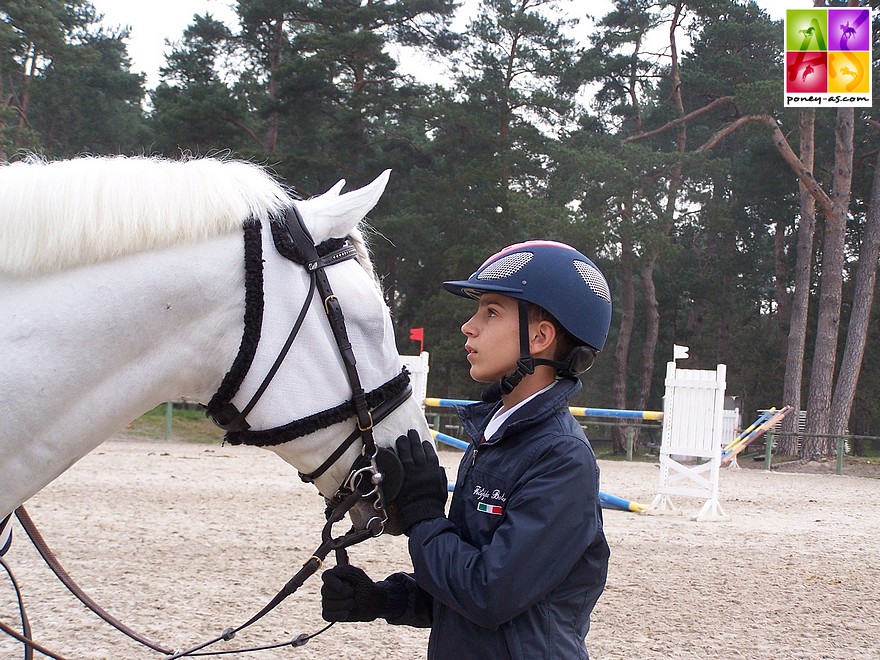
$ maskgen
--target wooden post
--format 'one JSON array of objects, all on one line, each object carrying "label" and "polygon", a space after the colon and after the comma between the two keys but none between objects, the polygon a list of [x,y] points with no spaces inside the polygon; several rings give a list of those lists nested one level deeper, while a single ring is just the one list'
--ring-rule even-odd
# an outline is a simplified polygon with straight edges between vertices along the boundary
[{"label": "wooden post", "polygon": [[165,419],[165,430],[164,437],[167,441],[171,436],[172,422],[172,417],[173,405],[170,401],[166,402]]}]

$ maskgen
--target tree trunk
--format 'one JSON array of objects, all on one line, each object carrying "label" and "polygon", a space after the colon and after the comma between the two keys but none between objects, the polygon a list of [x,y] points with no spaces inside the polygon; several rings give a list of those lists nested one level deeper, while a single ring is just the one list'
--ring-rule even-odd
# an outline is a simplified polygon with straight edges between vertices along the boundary
[{"label": "tree trunk", "polygon": [[[815,212],[816,203],[814,198],[799,180],[800,214],[797,236],[796,261],[794,279],[794,291],[791,304],[783,399],[784,405],[791,405],[794,411],[784,419],[782,429],[786,432],[797,433],[802,391],[803,363],[805,350],[811,278],[813,243],[816,219]],[[814,166],[814,149],[815,109],[802,109],[800,116],[800,160],[810,172]],[[781,436],[777,451],[784,455],[795,455],[797,451],[797,438],[793,436]]]},{"label": "tree trunk", "polygon": [[31,99],[31,85],[36,75],[38,58],[39,53],[36,44],[32,43],[28,45],[28,53],[25,62],[25,69],[23,72],[20,95],[18,129],[23,130],[27,127],[29,107]]},{"label": "tree trunk", "polygon": [[[642,351],[642,366],[639,385],[634,403],[634,410],[645,410],[650,395],[656,350],[659,336],[660,315],[653,275],[660,247],[656,243],[648,246],[640,272],[640,278],[643,290],[643,302],[645,313],[645,336]],[[662,234],[664,239],[668,238],[672,232],[676,217],[676,204],[682,181],[682,157],[686,150],[687,136],[687,123],[683,122],[678,127],[676,142],[677,159],[670,169],[663,219]],[[672,98],[680,117],[686,116],[681,91],[680,67],[675,32],[678,27],[685,3],[679,2],[675,7],[669,30],[670,57],[671,61],[670,74],[672,85]]]},{"label": "tree trunk", "polygon": [[[8,127],[5,119],[5,115],[4,111],[10,106],[12,99],[11,95],[7,98],[4,88],[3,79],[0,75],[0,136],[4,136]],[[8,154],[6,148],[6,137],[0,137],[0,164],[4,164],[8,162]]]},{"label": "tree trunk", "polygon": [[277,145],[279,126],[279,112],[277,108],[279,89],[277,72],[280,67],[282,54],[282,45],[284,38],[284,14],[280,11],[272,26],[272,44],[268,56],[268,94],[272,104],[272,108],[269,112],[266,125],[266,130],[264,142],[265,148],[270,154],[274,153]]},{"label": "tree trunk", "polygon": [[[632,339],[635,311],[635,298],[632,274],[633,260],[632,245],[625,239],[622,243],[621,268],[621,299],[618,307],[621,313],[619,332],[613,360],[613,372],[612,387],[613,405],[619,409],[627,409],[627,371],[629,351]],[[622,428],[613,427],[614,453],[624,453],[626,444],[625,435]]]},{"label": "tree trunk", "polygon": [[786,292],[787,272],[785,261],[785,228],[787,221],[777,220],[775,224],[774,249],[775,291],[777,306],[775,311],[777,324],[783,328],[788,324],[790,317],[790,310],[787,291]]},{"label": "tree trunk", "polygon": [[[808,398],[806,434],[828,434],[830,430],[830,407],[836,358],[841,306],[844,253],[847,214],[850,198],[852,177],[854,108],[842,108],[837,111],[835,131],[835,157],[831,213],[826,215],[826,227],[823,248],[819,305],[819,316]],[[814,459],[833,454],[834,440],[806,438],[801,448],[801,457]]]},{"label": "tree trunk", "polygon": [[653,274],[657,256],[656,249],[645,260],[640,271],[640,279],[643,289],[643,303],[645,311],[645,321],[646,325],[644,342],[642,350],[642,366],[639,385],[634,403],[634,410],[645,410],[650,393],[654,366],[654,359],[658,339],[660,318],[655,286],[653,280]]},{"label": "tree trunk", "polygon": [[853,303],[842,362],[831,405],[830,433],[837,434],[845,433],[849,419],[863,358],[876,281],[877,261],[880,250],[880,154],[878,154],[873,181],[871,194],[856,276]]},{"label": "tree trunk", "polygon": [[[722,309],[733,309],[734,292],[737,286],[737,276],[727,269],[723,269],[719,291],[719,300],[722,305]],[[727,322],[715,323],[717,334],[715,360],[717,365],[727,355],[731,336],[731,323]],[[719,250],[724,261],[729,262],[740,252],[736,242],[736,232],[731,229],[725,231],[719,238]]]}]

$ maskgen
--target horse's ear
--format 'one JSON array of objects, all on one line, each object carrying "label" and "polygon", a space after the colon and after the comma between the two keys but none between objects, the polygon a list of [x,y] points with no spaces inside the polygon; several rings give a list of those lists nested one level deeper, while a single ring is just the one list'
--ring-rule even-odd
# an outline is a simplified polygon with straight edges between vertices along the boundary
[{"label": "horse's ear", "polygon": [[338,193],[346,182],[341,180],[324,194],[307,200],[297,201],[296,204],[315,242],[319,243],[330,238],[347,236],[376,204],[381,197],[389,180],[391,170],[386,170],[373,181],[362,188],[342,194]]},{"label": "horse's ear", "polygon": [[346,179],[340,179],[337,183],[332,186],[329,190],[325,192],[322,196],[334,197],[338,197],[346,183]]}]

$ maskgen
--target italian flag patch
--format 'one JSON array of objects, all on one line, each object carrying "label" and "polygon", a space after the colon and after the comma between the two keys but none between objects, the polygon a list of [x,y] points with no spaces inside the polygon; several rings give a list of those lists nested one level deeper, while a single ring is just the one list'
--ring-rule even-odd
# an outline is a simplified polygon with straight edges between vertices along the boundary
[{"label": "italian flag patch", "polygon": [[477,504],[477,510],[481,512],[486,513],[493,515],[502,515],[502,507],[481,502]]}]

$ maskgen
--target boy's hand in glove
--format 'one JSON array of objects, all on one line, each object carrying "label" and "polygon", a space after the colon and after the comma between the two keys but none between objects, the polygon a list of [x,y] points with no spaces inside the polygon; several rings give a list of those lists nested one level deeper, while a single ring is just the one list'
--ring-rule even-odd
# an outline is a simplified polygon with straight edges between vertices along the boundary
[{"label": "boy's hand in glove", "polygon": [[394,585],[383,582],[375,583],[362,569],[345,564],[336,566],[323,572],[322,576],[323,584],[321,589],[322,603],[322,617],[329,622],[366,622],[381,618],[395,618],[401,616],[406,602],[406,593],[394,594]]},{"label": "boy's hand in glove", "polygon": [[421,441],[417,431],[411,429],[406,436],[400,436],[396,442],[397,455],[402,464],[404,473],[402,487],[395,501],[397,505],[398,517],[401,529],[408,534],[411,527],[420,521],[444,517],[447,497],[447,479],[445,471],[440,465],[437,455],[431,443],[427,441]]}]

